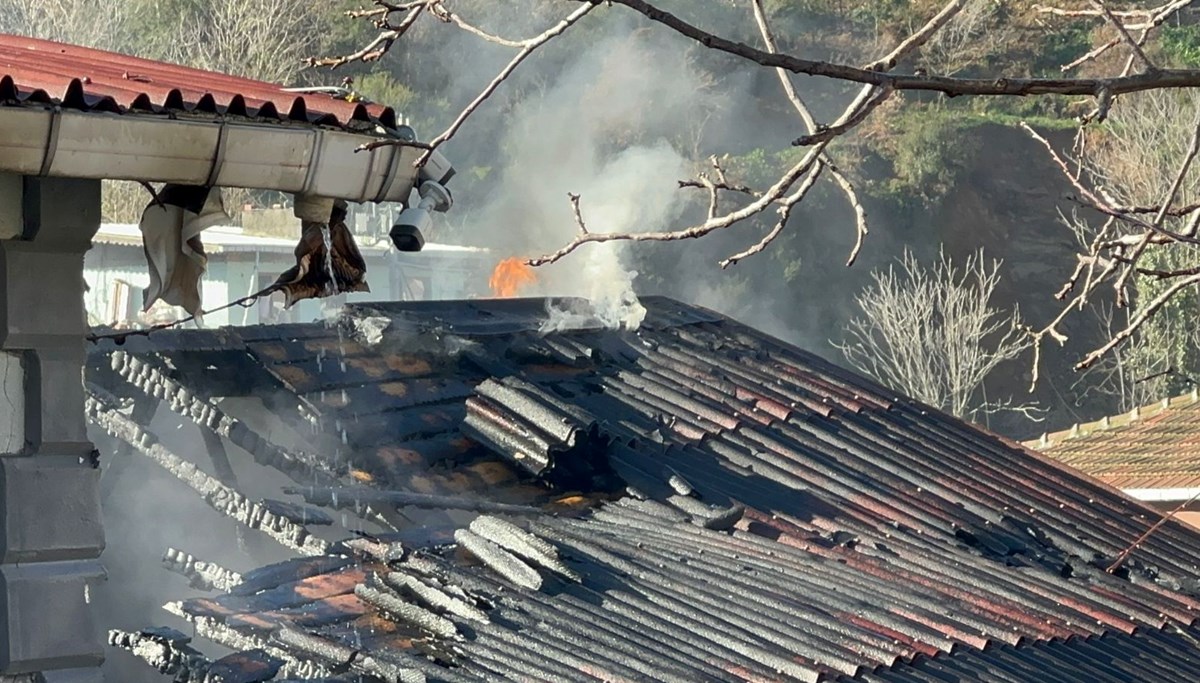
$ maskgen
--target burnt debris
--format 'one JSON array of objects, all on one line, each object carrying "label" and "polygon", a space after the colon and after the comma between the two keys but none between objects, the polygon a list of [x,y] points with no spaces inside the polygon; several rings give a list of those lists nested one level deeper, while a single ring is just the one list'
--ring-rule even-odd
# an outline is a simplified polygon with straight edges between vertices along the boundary
[{"label": "burnt debris", "polygon": [[[164,563],[210,594],[168,604],[201,638],[240,653],[216,666],[182,636],[166,632],[114,632],[111,641],[181,680],[254,669],[263,681],[385,681],[596,680],[717,681],[1068,680],[1084,669],[1090,681],[1193,680],[1200,602],[1189,589],[1200,566],[1200,536],[1174,521],[1141,544],[1117,576],[1101,567],[1152,523],[1155,513],[1048,460],[771,338],[703,310],[652,297],[645,324],[638,331],[587,329],[539,335],[546,302],[527,300],[385,304],[347,308],[341,323],[170,332],[92,350],[90,415],[96,425],[172,472],[218,510],[285,543],[298,557],[239,575],[172,550]],[[228,445],[229,476],[212,476],[165,448],[116,396],[162,400]],[[244,459],[285,472],[297,483],[257,503],[237,490]],[[262,417],[310,435],[313,456],[282,448],[249,427]],[[378,521],[376,530],[346,527],[343,509]],[[219,399],[267,395],[255,408]]]},{"label": "burnt debris", "polygon": [[463,425],[464,434],[533,475],[563,487],[589,486],[594,479],[608,473],[607,450],[608,437],[602,434],[595,418],[585,411],[570,405],[533,385],[514,377],[506,377],[500,380],[488,379],[476,386],[476,395],[465,400],[467,415]]},{"label": "burnt debris", "polygon": [[174,548],[168,548],[162,559],[163,568],[181,575],[188,579],[191,587],[201,590],[210,591],[214,590],[229,591],[242,583],[242,576],[236,572],[211,562],[200,560],[190,554]]}]

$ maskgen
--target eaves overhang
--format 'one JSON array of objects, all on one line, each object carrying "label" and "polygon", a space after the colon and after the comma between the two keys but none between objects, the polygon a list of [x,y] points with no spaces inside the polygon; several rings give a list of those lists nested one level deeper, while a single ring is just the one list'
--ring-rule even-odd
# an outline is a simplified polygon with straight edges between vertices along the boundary
[{"label": "eaves overhang", "polygon": [[397,115],[390,108],[345,101],[322,94],[298,94],[272,84],[81,47],[9,35],[0,35],[0,171],[25,175],[165,182],[274,190],[359,201],[406,201],[417,177],[418,149],[394,145],[358,152],[363,142],[398,133]]}]

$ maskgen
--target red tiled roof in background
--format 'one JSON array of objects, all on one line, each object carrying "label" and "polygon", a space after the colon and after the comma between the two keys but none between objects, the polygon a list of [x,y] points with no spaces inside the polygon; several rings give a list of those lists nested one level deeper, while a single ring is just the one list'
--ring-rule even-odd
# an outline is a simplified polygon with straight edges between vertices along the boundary
[{"label": "red tiled roof in background", "polygon": [[138,111],[157,113],[174,110],[335,126],[356,131],[377,123],[391,129],[397,126],[395,111],[388,107],[350,102],[322,94],[286,93],[280,85],[72,45],[0,33],[0,105],[11,102],[57,104],[70,109],[119,113]]},{"label": "red tiled roof in background", "polygon": [[1040,440],[1027,445],[1118,488],[1125,489],[1155,489],[1200,487],[1200,393],[1194,392],[1091,423],[1078,425],[1069,430],[1047,435]]}]

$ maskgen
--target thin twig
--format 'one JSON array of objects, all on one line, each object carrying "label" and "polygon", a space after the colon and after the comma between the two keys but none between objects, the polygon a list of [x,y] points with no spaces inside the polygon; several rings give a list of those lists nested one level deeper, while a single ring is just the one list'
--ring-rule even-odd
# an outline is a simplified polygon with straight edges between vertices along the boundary
[{"label": "thin twig", "polygon": [[859,200],[849,180],[837,167],[830,164],[828,169],[835,182],[843,189],[855,214],[856,238],[845,265],[849,267],[855,263],[864,243],[866,237],[869,232],[865,209]]},{"label": "thin twig", "polygon": [[1092,366],[1103,356],[1126,341],[1145,323],[1150,319],[1173,297],[1179,292],[1188,287],[1200,283],[1200,273],[1179,280],[1175,282],[1152,301],[1145,305],[1127,326],[1115,335],[1104,345],[1090,353],[1075,366],[1075,370],[1083,370]]},{"label": "thin twig", "polygon": [[388,28],[383,31],[364,47],[356,52],[336,58],[310,58],[304,61],[310,67],[326,66],[334,69],[349,63],[358,61],[369,62],[377,61],[390,50],[395,41],[402,37],[417,20],[421,14],[430,4],[430,0],[423,0],[419,2],[407,3],[403,6],[408,13],[400,24],[393,26],[385,24]]},{"label": "thin twig", "polygon": [[1079,178],[1071,173],[1067,165],[1044,137],[1039,134],[1027,124],[1022,122],[1021,127],[1030,135],[1047,149],[1052,159],[1059,167],[1090,207],[1104,214],[1157,233],[1171,240],[1200,245],[1200,239],[1187,235],[1170,231],[1140,219],[1132,215],[1119,212],[1083,185]]},{"label": "thin twig", "polygon": [[1120,37],[1130,48],[1134,56],[1141,62],[1147,71],[1154,71],[1158,69],[1149,59],[1144,52],[1139,42],[1134,40],[1123,23],[1118,19],[1102,0],[1091,0],[1091,2],[1097,9],[1109,22],[1117,31]]},{"label": "thin twig", "polygon": [[795,205],[801,201],[816,182],[822,172],[826,168],[825,164],[818,162],[812,171],[796,191],[782,200],[779,210],[779,219],[773,228],[758,242],[750,247],[721,261],[719,265],[723,269],[735,264],[745,258],[761,252],[781,234],[786,226]]},{"label": "thin twig", "polygon": [[[1159,212],[1155,215],[1152,224],[1155,228],[1161,225],[1183,182],[1188,173],[1195,158],[1200,150],[1200,111],[1198,111],[1188,150],[1175,176],[1166,196],[1161,204]],[[1130,262],[1118,278],[1114,286],[1117,292],[1117,306],[1123,306],[1127,303],[1125,298],[1126,284],[1138,261],[1151,241],[1152,233],[1147,231],[1130,256]]]},{"label": "thin twig", "polygon": [[[434,150],[454,137],[472,114],[484,103],[515,70],[525,60],[544,44],[563,33],[595,8],[595,4],[585,3],[554,26],[537,36],[521,43],[521,49],[485,88],[459,114],[448,128],[428,143],[430,147],[414,162],[414,166],[421,167],[428,161]],[[359,150],[370,150],[378,147],[396,144],[394,140],[382,139],[359,146]]]},{"label": "thin twig", "polygon": [[581,199],[580,194],[568,193],[568,197],[573,210],[574,217],[579,231],[583,234],[588,234],[588,230],[581,213],[580,200]]},{"label": "thin twig", "polygon": [[465,21],[457,14],[445,7],[442,1],[438,0],[431,8],[434,15],[441,20],[447,23],[452,23],[461,29],[488,42],[517,49],[526,47],[531,40],[512,40],[489,33]]},{"label": "thin twig", "polygon": [[693,239],[730,226],[759,213],[782,197],[796,180],[810,169],[824,148],[824,144],[810,149],[808,154],[789,170],[769,189],[753,202],[743,208],[718,217],[708,219],[702,223],[681,230],[636,233],[595,233],[579,234],[570,242],[553,252],[526,260],[526,264],[535,267],[558,261],[585,244],[615,241],[669,241]]},{"label": "thin twig", "polygon": [[895,91],[885,86],[879,90],[878,94],[872,98],[851,117],[838,125],[818,128],[814,133],[799,137],[791,143],[795,146],[806,146],[829,141],[836,137],[840,136],[861,123],[878,107],[890,98]]},{"label": "thin twig", "polygon": [[933,17],[923,26],[903,41],[889,54],[866,66],[867,70],[876,72],[889,71],[895,67],[899,60],[924,45],[956,15],[962,10],[965,4],[965,0],[951,0]]}]

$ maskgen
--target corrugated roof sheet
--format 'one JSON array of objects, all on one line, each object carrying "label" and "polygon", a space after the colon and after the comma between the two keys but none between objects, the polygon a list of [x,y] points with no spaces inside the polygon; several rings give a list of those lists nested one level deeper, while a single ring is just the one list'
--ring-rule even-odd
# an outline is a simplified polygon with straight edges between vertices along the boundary
[{"label": "corrugated roof sheet", "polygon": [[[346,443],[336,460],[349,463],[341,506],[399,491],[537,506],[542,510],[465,524],[460,518],[334,547],[346,562],[331,569],[302,560],[247,575],[243,588],[177,606],[203,636],[240,649],[258,647],[316,673],[339,669],[397,680],[497,680],[810,681],[869,675],[916,661],[917,673],[887,680],[942,680],[920,668],[920,657],[954,661],[965,654],[1051,642],[1073,654],[1047,661],[1042,681],[1099,656],[1087,645],[1195,621],[1199,607],[1200,534],[1173,520],[1144,542],[1114,576],[1103,571],[1159,514],[1051,460],[904,397],[810,354],[717,315],[663,299],[647,299],[648,317],[637,332],[587,329],[540,335],[548,304],[540,299],[353,306],[339,326],[311,325],[175,332],[127,340],[120,350],[149,364],[167,359],[178,382],[218,394],[283,390],[297,399],[295,421],[308,414]],[[1147,649],[1147,669],[1185,670],[1178,648]],[[126,365],[105,346],[94,349],[94,379]],[[151,376],[140,370],[126,375],[141,390],[163,397]],[[304,490],[312,503],[337,503],[328,490]]]},{"label": "corrugated roof sheet", "polygon": [[1194,392],[1104,419],[1045,436],[1039,441],[1027,444],[1047,455],[1079,469],[1121,489],[1184,489],[1200,487],[1200,394]]},{"label": "corrugated roof sheet", "polygon": [[378,124],[390,129],[398,125],[392,108],[351,102],[321,94],[300,94],[285,92],[279,85],[62,43],[0,33],[0,103],[53,104],[80,111],[165,113],[186,112],[276,121],[294,121],[361,131]]}]

